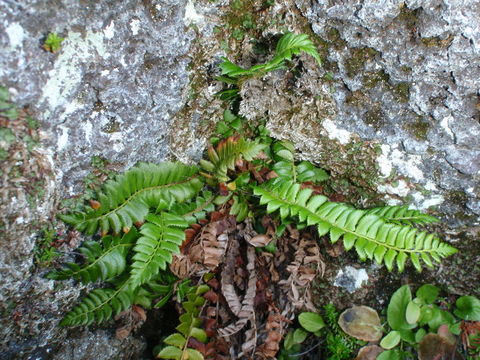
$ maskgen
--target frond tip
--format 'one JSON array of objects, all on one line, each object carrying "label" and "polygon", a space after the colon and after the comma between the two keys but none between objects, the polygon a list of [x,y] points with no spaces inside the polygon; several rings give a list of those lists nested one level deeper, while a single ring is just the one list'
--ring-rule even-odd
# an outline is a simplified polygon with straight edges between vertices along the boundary
[{"label": "frond tip", "polygon": [[329,234],[331,241],[336,242],[342,237],[346,251],[354,248],[361,259],[373,259],[380,264],[384,263],[389,270],[393,270],[393,264],[396,263],[399,271],[403,271],[406,261],[409,257],[416,269],[421,272],[420,258],[429,268],[433,266],[433,260],[439,262],[444,257],[454,254],[457,250],[448,244],[442,242],[432,234],[414,228],[408,225],[402,225],[387,223],[383,218],[364,210],[358,210],[341,203],[329,202],[325,196],[319,195],[312,195],[313,190],[306,188],[302,190],[300,184],[278,178],[254,188],[254,194],[260,196],[260,205],[266,204],[269,213],[279,210],[282,218],[289,217],[296,217],[302,222],[316,226],[320,236]]}]

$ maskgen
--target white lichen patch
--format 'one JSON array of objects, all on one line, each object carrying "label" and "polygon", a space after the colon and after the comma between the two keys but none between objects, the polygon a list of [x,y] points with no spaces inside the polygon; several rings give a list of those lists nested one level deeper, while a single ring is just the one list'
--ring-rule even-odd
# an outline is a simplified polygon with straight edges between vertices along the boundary
[{"label": "white lichen patch", "polygon": [[347,266],[343,269],[340,269],[335,278],[334,282],[334,286],[342,287],[346,289],[350,293],[352,293],[359,289],[366,282],[368,282],[369,278],[367,273],[365,269],[361,268],[362,269],[357,269],[351,266]]},{"label": "white lichen patch", "polygon": [[69,138],[68,129],[68,128],[63,126],[59,126],[58,129],[62,133],[58,136],[57,143],[57,150],[59,151],[65,148],[68,143]]},{"label": "white lichen patch", "polygon": [[197,12],[194,5],[194,1],[193,0],[189,0],[185,8],[184,22],[186,26],[188,26],[192,24],[198,25],[204,23],[204,16],[198,13]]},{"label": "white lichen patch", "polygon": [[455,119],[451,116],[446,116],[448,117],[443,118],[440,124],[446,133],[453,139],[455,139],[455,136],[453,132],[450,127],[450,123]]},{"label": "white lichen patch", "polygon": [[58,108],[62,106],[66,106],[69,98],[72,94],[80,85],[82,81],[82,65],[91,61],[95,61],[97,57],[108,58],[109,56],[104,44],[105,34],[102,32],[97,32],[87,31],[84,37],[80,33],[70,31],[63,43],[54,67],[49,73],[49,79],[43,88],[40,103],[47,102],[48,109],[43,116],[47,117]]},{"label": "white lichen patch", "polygon": [[5,30],[8,36],[11,48],[14,49],[20,47],[21,47],[22,43],[25,38],[25,32],[23,28],[20,24],[16,23],[12,23],[7,26]]},{"label": "white lichen patch", "polygon": [[113,19],[108,26],[103,30],[104,36],[107,39],[113,39],[113,38],[115,34],[115,25]]},{"label": "white lichen patch", "polygon": [[382,154],[377,159],[377,164],[378,162],[380,172],[384,178],[391,175],[392,170],[395,168],[401,174],[409,177],[417,182],[420,182],[424,180],[424,175],[419,166],[421,163],[422,159],[420,155],[407,154],[399,150],[397,145],[390,146],[385,144],[381,145]]},{"label": "white lichen patch", "polygon": [[132,19],[130,22],[130,28],[134,36],[138,34],[140,29],[140,20],[138,19]]},{"label": "white lichen patch", "polygon": [[342,145],[344,145],[350,142],[352,134],[348,131],[344,129],[338,128],[335,123],[331,120],[329,119],[325,119],[322,123],[322,125],[325,131],[327,136],[331,139],[339,141]]},{"label": "white lichen patch", "polygon": [[385,193],[393,195],[397,195],[401,197],[403,197],[407,196],[410,191],[410,188],[407,182],[403,180],[396,181],[398,182],[386,184],[382,184],[377,187],[377,190],[381,193]]},{"label": "white lichen patch", "polygon": [[410,208],[420,210],[427,210],[431,207],[440,205],[441,204],[445,201],[444,197],[440,194],[433,195],[428,197],[426,197],[422,194],[419,192],[415,192],[411,194],[414,200],[414,203],[410,205]]}]

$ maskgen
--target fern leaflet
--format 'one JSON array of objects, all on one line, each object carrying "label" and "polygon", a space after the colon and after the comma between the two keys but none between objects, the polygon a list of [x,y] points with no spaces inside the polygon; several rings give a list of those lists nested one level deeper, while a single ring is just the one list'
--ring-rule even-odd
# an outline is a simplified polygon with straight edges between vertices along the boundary
[{"label": "fern leaflet", "polygon": [[306,34],[299,34],[287,33],[281,37],[277,45],[275,54],[272,60],[264,64],[256,65],[248,69],[245,69],[233,63],[226,58],[222,58],[223,62],[219,65],[223,76],[218,79],[228,83],[235,83],[235,79],[239,77],[245,77],[259,75],[284,67],[285,61],[291,59],[293,55],[297,55],[304,52],[310,55],[321,65],[321,59],[315,46]]},{"label": "fern leaflet", "polygon": [[158,273],[159,269],[165,270],[167,265],[172,261],[172,254],[180,253],[179,248],[185,238],[184,230],[188,227],[188,223],[184,218],[180,216],[163,212],[158,215],[150,214],[146,216],[147,223],[143,224],[140,230],[141,236],[137,241],[133,250],[135,253],[128,282],[131,287],[135,288],[148,281]]},{"label": "fern leaflet", "polygon": [[366,210],[370,214],[374,214],[380,216],[388,222],[397,223],[402,223],[410,225],[417,224],[424,224],[438,222],[439,220],[432,216],[423,213],[417,210],[409,209],[408,206],[385,206]]},{"label": "fern leaflet", "polygon": [[71,215],[60,215],[61,219],[79,230],[91,235],[100,227],[105,235],[111,228],[115,234],[123,230],[127,232],[134,223],[142,222],[148,213],[150,208],[154,207],[158,210],[164,209],[176,202],[182,202],[195,196],[200,190],[203,185],[201,180],[196,176],[197,168],[179,163],[166,162],[158,165],[144,163],[129,170],[115,179],[107,182],[98,197],[99,202],[95,207],[85,211]]},{"label": "fern leaflet", "polygon": [[126,258],[128,251],[133,245],[138,236],[138,232],[134,226],[129,232],[122,237],[118,236],[106,236],[102,238],[103,247],[99,242],[91,241],[85,241],[79,250],[86,258],[87,264],[82,267],[75,263],[67,263],[65,269],[48,274],[48,278],[56,280],[61,280],[71,278],[78,280],[84,283],[93,282],[99,280],[106,280],[111,279],[120,274],[125,270],[126,264]]},{"label": "fern leaflet", "polygon": [[272,168],[279,177],[296,182],[311,182],[318,183],[326,180],[330,177],[323,169],[315,167],[314,165],[306,161],[303,161],[296,165],[294,161],[294,147],[292,143],[288,141],[275,141],[272,147],[273,158],[275,162]]},{"label": "fern leaflet", "polygon": [[299,55],[302,51],[312,56],[318,63],[321,67],[321,60],[316,48],[314,44],[306,34],[299,34],[287,33],[281,38],[277,44],[275,57],[269,62],[272,64],[279,64],[285,60],[290,60],[294,54]]},{"label": "fern leaflet", "polygon": [[203,191],[202,195],[198,195],[193,201],[177,204],[176,204],[169,209],[170,213],[181,216],[190,224],[197,223],[199,220],[206,219],[207,213],[211,212],[215,210],[215,206],[213,202],[216,197],[209,191]]},{"label": "fern leaflet", "polygon": [[300,184],[278,178],[265,184],[254,188],[254,193],[260,196],[260,204],[267,204],[267,212],[273,212],[279,209],[281,218],[289,216],[297,216],[302,223],[306,221],[308,225],[316,225],[320,237],[329,233],[332,242],[336,242],[339,238],[343,237],[345,249],[349,250],[354,247],[361,259],[373,259],[380,264],[384,263],[388,269],[392,271],[395,260],[399,271],[403,271],[408,256],[417,270],[421,271],[420,259],[429,267],[433,266],[432,259],[439,262],[441,258],[454,254],[457,250],[451,246],[442,242],[432,234],[421,231],[406,225],[399,225],[387,223],[380,217],[363,210],[357,210],[344,204],[329,202],[325,196],[318,195],[312,196],[312,190],[307,188],[302,190]]}]

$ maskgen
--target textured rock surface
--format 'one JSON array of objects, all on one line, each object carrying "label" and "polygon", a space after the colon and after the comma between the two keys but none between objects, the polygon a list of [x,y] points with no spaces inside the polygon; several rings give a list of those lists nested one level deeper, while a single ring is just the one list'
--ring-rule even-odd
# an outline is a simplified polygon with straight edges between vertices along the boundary
[{"label": "textured rock surface", "polygon": [[[81,192],[83,178],[91,171],[90,159],[99,154],[122,169],[140,161],[158,161],[170,157],[187,161],[198,159],[213,124],[223,111],[214,95],[222,86],[214,80],[219,57],[226,55],[246,66],[266,60],[274,48],[275,35],[286,30],[311,34],[325,62],[320,70],[307,55],[293,61],[293,71],[280,71],[243,83],[240,110],[251,121],[269,116],[268,126],[275,136],[294,140],[303,157],[318,162],[339,179],[336,189],[351,201],[366,206],[382,200],[413,203],[416,207],[438,213],[450,227],[446,236],[463,250],[437,274],[427,272],[424,279],[441,280],[459,294],[478,290],[468,280],[480,273],[478,237],[480,157],[479,86],[480,7],[476,1],[372,1],[281,0],[266,8],[263,1],[166,0],[77,2],[9,1],[0,2],[0,84],[8,87],[15,103],[27,107],[40,122],[42,143],[34,157],[24,162],[46,170],[43,191],[32,203],[27,186],[22,184],[13,192],[2,193],[2,221],[8,218],[5,236],[1,241],[0,328],[0,358],[77,359],[139,358],[144,344],[135,338],[126,342],[114,341],[111,331],[94,329],[70,332],[56,327],[61,316],[83,290],[69,282],[56,284],[43,278],[46,270],[34,266],[35,232],[55,214],[58,199]],[[56,55],[41,49],[42,41],[50,31],[66,38]],[[377,277],[381,270],[368,271],[369,278]],[[399,279],[389,278],[391,291]],[[463,270],[465,263],[472,264],[468,274]]]},{"label": "textured rock surface", "polygon": [[[187,30],[184,20],[186,1],[166,1],[80,2],[32,1],[9,1],[0,3],[0,84],[9,88],[13,101],[20,107],[26,106],[41,125],[42,148],[37,148],[39,155],[29,160],[31,166],[46,163],[50,167],[43,193],[34,204],[28,202],[27,184],[2,195],[2,223],[7,223],[6,237],[2,238],[0,295],[2,312],[0,336],[0,358],[25,358],[46,359],[52,357],[67,334],[66,330],[57,328],[61,315],[79,295],[80,289],[72,284],[59,286],[43,278],[45,271],[37,272],[33,266],[35,232],[42,223],[51,219],[56,205],[55,200],[80,191],[83,177],[89,173],[91,156],[97,155],[119,164],[119,168],[127,167],[138,161],[160,161],[169,154],[168,136],[173,115],[183,106],[183,95],[188,79],[187,66],[190,61],[188,53],[194,32]],[[142,345],[108,340],[104,331],[85,331],[69,342],[55,358],[101,359],[130,358],[127,354],[138,353]],[[55,54],[44,51],[40,46],[49,32],[56,32],[65,39],[59,52]]]},{"label": "textured rock surface", "polygon": [[[335,84],[334,98],[337,106],[336,126],[359,135],[364,140],[377,140],[382,144],[383,156],[379,159],[380,169],[385,177],[395,170],[417,184],[421,184],[430,194],[422,194],[411,189],[404,191],[398,186],[384,188],[387,192],[403,196],[410,195],[421,208],[442,204],[441,212],[453,214],[466,206],[471,213],[470,225],[478,222],[480,206],[480,191],[478,184],[480,173],[480,126],[479,89],[480,67],[478,62],[480,34],[478,23],[480,7],[477,1],[388,1],[380,2],[374,1],[345,1],[338,5],[328,1],[308,2],[296,1],[317,35],[330,42],[327,52],[327,62],[331,65]],[[463,204],[454,204],[448,198],[450,193],[460,191],[464,199]]]}]

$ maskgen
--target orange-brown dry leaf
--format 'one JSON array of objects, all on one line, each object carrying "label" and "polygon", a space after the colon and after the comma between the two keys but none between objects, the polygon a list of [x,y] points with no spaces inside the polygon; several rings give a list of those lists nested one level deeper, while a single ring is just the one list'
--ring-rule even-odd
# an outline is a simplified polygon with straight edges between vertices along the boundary
[{"label": "orange-brown dry leaf", "polygon": [[267,337],[264,343],[258,347],[255,354],[256,358],[263,359],[269,359],[275,357],[280,348],[280,343],[283,337],[283,317],[277,312],[271,312],[267,318],[267,322],[265,327],[268,332]]}]

